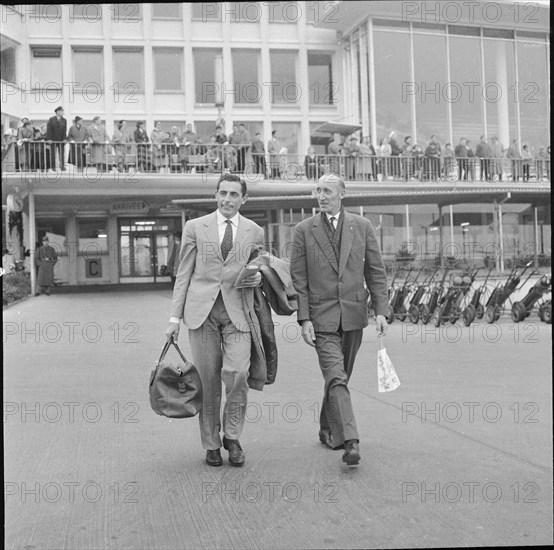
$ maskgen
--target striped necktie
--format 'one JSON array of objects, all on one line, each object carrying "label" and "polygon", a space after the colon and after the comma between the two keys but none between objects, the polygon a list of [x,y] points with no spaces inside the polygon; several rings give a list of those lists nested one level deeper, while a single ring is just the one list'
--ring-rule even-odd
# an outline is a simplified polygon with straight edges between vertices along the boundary
[{"label": "striped necktie", "polygon": [[231,249],[233,245],[233,237],[232,224],[231,220],[226,220],[225,222],[227,225],[221,245],[221,252],[224,260],[227,258],[228,254]]}]

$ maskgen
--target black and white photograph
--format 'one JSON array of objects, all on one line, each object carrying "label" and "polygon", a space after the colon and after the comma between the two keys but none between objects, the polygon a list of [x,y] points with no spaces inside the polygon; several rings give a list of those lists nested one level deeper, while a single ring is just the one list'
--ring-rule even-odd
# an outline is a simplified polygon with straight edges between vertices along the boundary
[{"label": "black and white photograph", "polygon": [[552,405],[550,1],[505,0],[198,2],[83,4],[0,4],[2,184],[4,547],[9,550],[312,550],[552,546],[553,540],[553,416]]}]

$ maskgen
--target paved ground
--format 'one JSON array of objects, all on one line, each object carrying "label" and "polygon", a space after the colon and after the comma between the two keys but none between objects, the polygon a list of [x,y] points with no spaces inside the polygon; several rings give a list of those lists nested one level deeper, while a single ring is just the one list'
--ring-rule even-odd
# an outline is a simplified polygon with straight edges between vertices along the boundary
[{"label": "paved ground", "polygon": [[154,414],[148,406],[148,376],[161,347],[170,304],[169,291],[59,295],[31,299],[4,311],[5,547],[12,549],[332,548],[527,545],[552,544],[551,329],[533,317],[527,323],[514,326],[507,315],[496,325],[424,327],[394,322],[385,341],[403,384],[394,393],[378,394],[376,380],[376,354],[378,343],[372,327],[368,327],[350,386],[361,434],[362,463],[350,469],[341,462],[341,452],[328,450],[318,442],[317,413],[323,385],[313,350],[300,342],[296,323],[290,318],[277,317],[280,360],[277,382],[262,393],[252,391],[242,443],[248,457],[244,469],[205,466],[196,419],[170,421]]}]

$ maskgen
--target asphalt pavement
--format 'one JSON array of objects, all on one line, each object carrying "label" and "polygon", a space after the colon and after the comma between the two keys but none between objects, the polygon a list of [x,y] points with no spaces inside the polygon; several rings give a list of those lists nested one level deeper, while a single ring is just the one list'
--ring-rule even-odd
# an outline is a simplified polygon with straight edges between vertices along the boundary
[{"label": "asphalt pavement", "polygon": [[[294,317],[275,317],[280,358],[277,381],[260,392],[250,390],[247,420],[241,441],[247,459],[243,469],[229,466],[226,451],[222,468],[208,467],[200,442],[197,419],[172,420],[155,415],[148,403],[148,378],[163,344],[171,297],[169,291],[141,291],[132,293],[66,294],[34,297],[4,310],[4,384],[5,548],[13,549],[152,549],[395,548],[451,546],[535,545],[552,543],[552,385],[551,326],[541,323],[536,315],[515,326],[507,313],[493,326],[481,321],[469,327],[447,324],[438,328],[394,321],[384,342],[402,385],[390,394],[377,392],[377,353],[379,342],[372,324],[366,329],[350,385],[360,435],[361,463],[350,468],[341,461],[342,452],[329,450],[319,442],[317,417],[324,384],[313,349],[303,343]],[[181,349],[190,355],[185,331]]]}]

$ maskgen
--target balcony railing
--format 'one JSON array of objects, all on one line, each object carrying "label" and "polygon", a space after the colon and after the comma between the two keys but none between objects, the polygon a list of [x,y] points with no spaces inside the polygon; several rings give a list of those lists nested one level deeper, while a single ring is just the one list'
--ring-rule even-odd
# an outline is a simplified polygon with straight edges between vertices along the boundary
[{"label": "balcony railing", "polygon": [[209,144],[93,143],[57,142],[43,141],[13,141],[3,150],[2,167],[4,174],[12,172],[41,172],[71,170],[81,171],[86,168],[95,168],[99,173],[110,172],[128,172],[173,174],[216,173],[228,172],[269,179],[281,179],[289,181],[315,180],[325,173],[335,173],[347,180],[367,181],[424,182],[442,181],[479,182],[551,182],[550,158],[533,159],[429,157],[405,156],[368,156],[272,154],[252,152],[250,146]]}]

